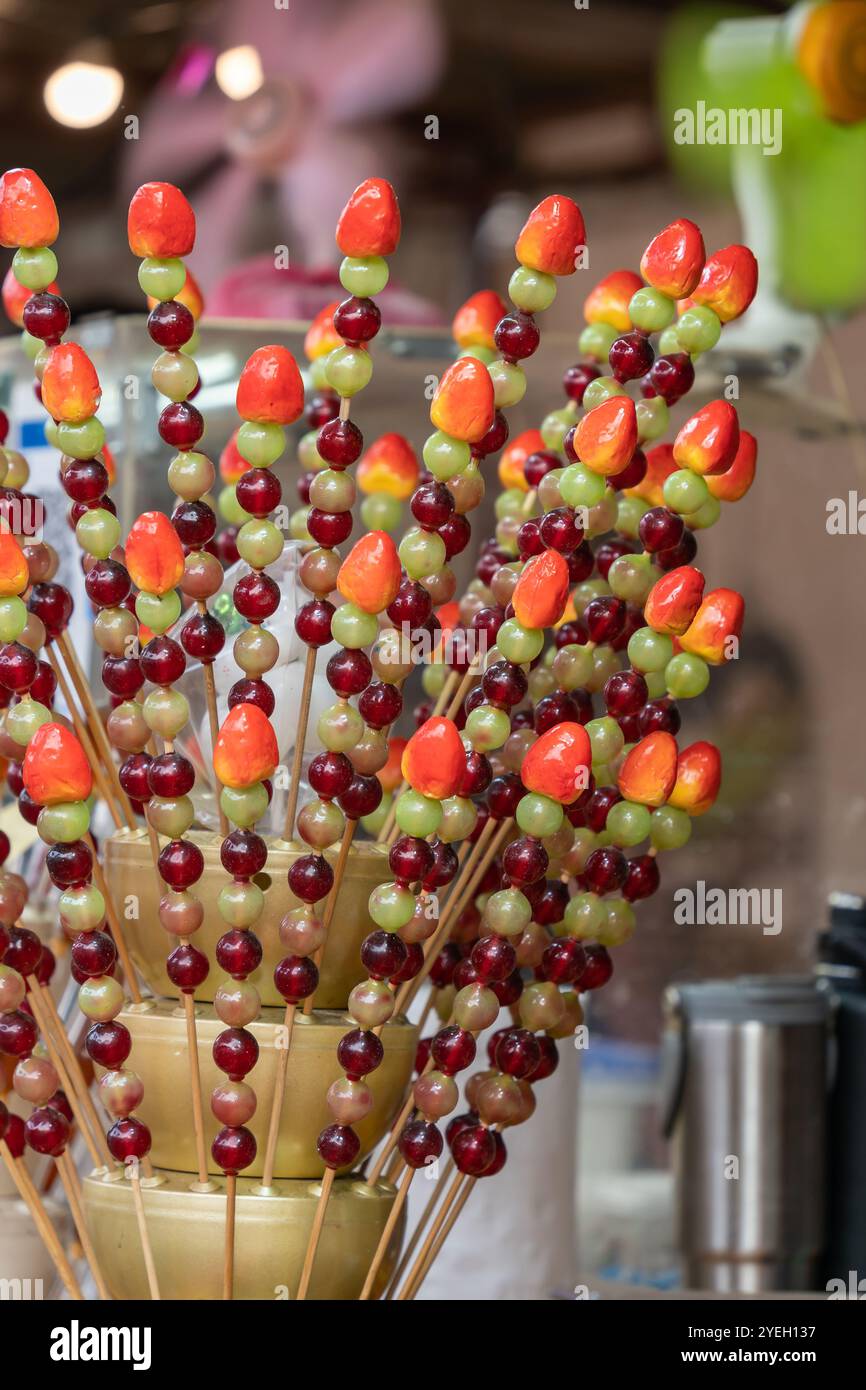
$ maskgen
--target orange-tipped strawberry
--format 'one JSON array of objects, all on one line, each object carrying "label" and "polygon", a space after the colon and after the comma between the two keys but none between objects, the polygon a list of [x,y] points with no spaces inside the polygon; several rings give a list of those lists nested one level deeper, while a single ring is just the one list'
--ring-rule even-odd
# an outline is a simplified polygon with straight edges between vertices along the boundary
[{"label": "orange-tipped strawberry", "polygon": [[531,213],[519,235],[515,247],[515,255],[521,264],[531,269],[557,276],[570,275],[576,271],[578,254],[586,244],[585,224],[580,208],[568,196],[557,194],[545,198]]},{"label": "orange-tipped strawberry", "polygon": [[357,258],[389,255],[395,251],[399,243],[401,231],[401,216],[396,194],[390,183],[380,178],[368,178],[357,187],[344,207],[337,224],[336,241],[342,255]]},{"label": "orange-tipped strawberry", "polygon": [[402,570],[396,546],[390,536],[382,531],[372,531],[362,537],[354,546],[338,571],[337,588],[344,598],[369,614],[381,614],[393,601],[401,584]]},{"label": "orange-tipped strawberry", "polygon": [[221,454],[219,461],[219,472],[224,483],[233,484],[246,472],[251,468],[251,464],[240,454],[237,445],[237,430],[235,430],[230,437]]},{"label": "orange-tipped strawberry", "polygon": [[360,459],[355,474],[358,487],[365,494],[384,494],[402,501],[407,500],[416,488],[420,474],[418,461],[410,443],[402,434],[390,432],[381,436],[372,443]]},{"label": "orange-tipped strawberry", "polygon": [[737,453],[732,464],[724,473],[708,476],[706,481],[712,495],[721,501],[735,502],[741,499],[749,490],[754,480],[757,460],[757,440],[750,432],[742,430],[740,434],[740,439]]},{"label": "orange-tipped strawberry", "polygon": [[[204,312],[204,297],[200,287],[191,271],[187,267],[185,283],[173,298],[187,308],[197,322]],[[147,303],[149,310],[155,308],[159,301],[152,296],[148,296]]]},{"label": "orange-tipped strawberry", "polygon": [[656,446],[646,452],[647,471],[640,483],[633,487],[622,490],[625,496],[636,496],[647,502],[653,507],[664,505],[663,486],[666,478],[679,469],[674,457],[672,444],[664,443]]},{"label": "orange-tipped strawberry", "polygon": [[51,349],[41,382],[41,396],[44,407],[54,419],[70,423],[79,423],[92,417],[97,411],[101,398],[101,390],[96,370],[86,352],[76,342],[60,343]]},{"label": "orange-tipped strawberry", "polygon": [[680,468],[688,468],[698,474],[722,474],[733,464],[739,445],[740,432],[737,412],[730,402],[720,399],[710,402],[684,423],[676,437],[673,448],[674,458]]},{"label": "orange-tipped strawberry", "polygon": [[17,539],[8,531],[0,529],[0,597],[19,595],[28,587],[30,581],[28,562]]},{"label": "orange-tipped strawberry", "polygon": [[590,293],[585,301],[583,309],[584,318],[588,324],[607,323],[621,333],[629,331],[632,327],[629,311],[629,304],[632,296],[645,285],[640,275],[628,270],[618,270],[603,278]]},{"label": "orange-tipped strawberry", "polygon": [[703,574],[694,567],[685,565],[666,572],[652,587],[644,605],[644,617],[646,624],[656,632],[671,636],[683,634],[690,625],[700,606],[705,582]]},{"label": "orange-tipped strawberry", "polygon": [[714,804],[720,788],[722,768],[721,755],[715,745],[706,741],[698,741],[679,753],[675,785],[668,798],[669,804],[694,816],[702,815]]},{"label": "orange-tipped strawberry", "polygon": [[622,796],[627,800],[649,806],[658,807],[667,802],[676,780],[677,762],[677,746],[675,738],[667,732],[659,731],[650,734],[640,740],[627,755],[619,772],[618,785]]},{"label": "orange-tipped strawberry", "polygon": [[402,779],[401,763],[403,754],[407,744],[407,738],[394,736],[388,739],[388,755],[386,764],[376,773],[384,792],[393,792],[401,785]]},{"label": "orange-tipped strawberry", "polygon": [[[23,328],[23,312],[25,306],[34,292],[19,283],[10,265],[2,284],[2,299],[5,311],[10,321],[19,328]],[[59,284],[54,280],[48,287],[46,292],[55,295],[60,296]]]},{"label": "orange-tipped strawberry", "polygon": [[726,588],[719,588],[708,593],[702,602],[690,626],[679,637],[680,646],[683,650],[699,656],[712,665],[721,665],[738,654],[738,643],[744,620],[744,599],[738,591]]},{"label": "orange-tipped strawberry", "polygon": [[215,774],[222,785],[234,789],[245,788],[271,777],[279,760],[278,746],[273,728],[268,718],[258,706],[247,703],[240,703],[231,709],[219,731],[214,749],[213,762]]},{"label": "orange-tipped strawberry", "polygon": [[403,752],[401,766],[403,777],[415,791],[434,799],[441,800],[456,794],[466,771],[466,751],[453,720],[443,717],[434,717],[427,720],[409,740]]},{"label": "orange-tipped strawberry", "polygon": [[59,234],[59,218],[53,198],[43,181],[32,169],[17,168],[6,171],[0,178],[0,245],[10,248],[51,246]]},{"label": "orange-tipped strawberry", "polygon": [[304,401],[304,389],[300,373],[292,353],[280,345],[269,345],[257,349],[246,362],[239,379],[236,396],[236,408],[243,420],[264,423],[274,423],[285,426],[294,422],[302,413]]},{"label": "orange-tipped strawberry", "polygon": [[500,457],[498,468],[499,480],[504,488],[516,488],[525,492],[530,489],[524,473],[524,466],[527,458],[532,454],[546,449],[543,438],[538,429],[527,429],[510,441]]},{"label": "orange-tipped strawberry", "polygon": [[23,778],[25,790],[40,807],[87,800],[92,790],[92,769],[77,736],[62,724],[53,722],[42,725],[28,743],[23,763]]},{"label": "orange-tipped strawberry", "polygon": [[589,469],[603,476],[612,476],[622,471],[630,461],[637,445],[637,420],[634,402],[628,396],[614,396],[603,402],[582,417],[575,432],[574,447],[578,457]]},{"label": "orange-tipped strawberry", "polygon": [[471,296],[457,312],[452,322],[452,336],[459,347],[467,347],[484,346],[490,348],[494,347],[494,331],[501,318],[507,314],[506,305],[494,290],[482,290]]},{"label": "orange-tipped strawberry", "polygon": [[125,565],[137,589],[161,596],[178,586],[184,570],[184,556],[181,543],[169,518],[162,512],[152,511],[141,514],[130,530],[125,547]]},{"label": "orange-tipped strawberry", "polygon": [[475,357],[464,357],[452,364],[441,377],[431,403],[430,418],[436,428],[453,437],[469,443],[482,439],[492,425],[494,416],[494,393],[492,380],[486,366]]},{"label": "orange-tipped strawberry", "polygon": [[309,361],[314,361],[325,356],[333,350],[343,345],[343,340],[333,326],[333,316],[341,301],[335,300],[321,308],[311,323],[304,338],[304,351]]},{"label": "orange-tipped strawberry", "polygon": [[706,262],[698,284],[691,294],[693,302],[713,309],[722,323],[730,322],[743,314],[751,304],[756,294],[758,282],[758,263],[752,252],[744,245],[734,244],[714,253]]},{"label": "orange-tipped strawberry", "polygon": [[520,774],[526,790],[544,795],[564,805],[571,805],[588,787],[592,759],[590,740],[583,726],[575,722],[565,721],[554,726],[541,735],[525,754]]},{"label": "orange-tipped strawberry", "polygon": [[182,191],[170,183],[152,182],[140,186],[131,200],[128,213],[128,241],[131,252],[139,258],[173,258],[187,256],[193,249],[196,231],[195,217],[191,206]]},{"label": "orange-tipped strawberry", "polygon": [[641,260],[641,271],[647,283],[673,299],[681,299],[690,295],[699,282],[705,259],[705,248],[700,229],[688,219],[680,218],[668,225],[650,242]]},{"label": "orange-tipped strawberry", "polygon": [[554,625],[561,617],[568,598],[569,582],[569,566],[564,556],[555,550],[547,549],[527,561],[517,581],[511,600],[517,620],[525,627],[541,629]]}]

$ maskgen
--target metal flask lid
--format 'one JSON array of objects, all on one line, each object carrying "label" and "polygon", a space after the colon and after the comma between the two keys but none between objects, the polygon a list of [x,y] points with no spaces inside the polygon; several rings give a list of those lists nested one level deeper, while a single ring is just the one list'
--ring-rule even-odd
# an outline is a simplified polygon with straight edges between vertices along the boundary
[{"label": "metal flask lid", "polygon": [[768,1027],[817,1027],[828,1030],[832,1012],[831,1000],[813,976],[764,976],[756,975],[669,986],[664,995],[665,1027],[662,1038],[660,1085],[660,1130],[665,1137],[671,1137],[682,1100],[689,1063],[689,1034],[704,1023],[734,1026],[756,1024]]},{"label": "metal flask lid", "polygon": [[733,1024],[751,1022],[774,1026],[786,1026],[808,1024],[823,1024],[829,1016],[828,1001],[811,975],[747,976],[673,986],[666,992],[666,1008],[669,1015],[678,1016],[686,1026],[705,1021],[727,1022]]}]

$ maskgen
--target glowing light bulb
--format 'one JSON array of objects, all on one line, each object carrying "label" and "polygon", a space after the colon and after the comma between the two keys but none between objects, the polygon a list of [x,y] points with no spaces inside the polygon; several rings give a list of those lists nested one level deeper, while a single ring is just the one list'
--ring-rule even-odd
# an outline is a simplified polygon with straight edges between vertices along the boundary
[{"label": "glowing light bulb", "polygon": [[121,73],[112,66],[82,61],[71,61],[56,69],[46,81],[43,94],[46,107],[51,117],[64,126],[80,129],[91,128],[103,123],[117,110],[123,95],[124,83]]},{"label": "glowing light bulb", "polygon": [[233,100],[240,101],[254,94],[263,85],[264,77],[259,51],[252,45],[242,45],[223,51],[217,58],[215,68],[216,80],[223,93]]}]

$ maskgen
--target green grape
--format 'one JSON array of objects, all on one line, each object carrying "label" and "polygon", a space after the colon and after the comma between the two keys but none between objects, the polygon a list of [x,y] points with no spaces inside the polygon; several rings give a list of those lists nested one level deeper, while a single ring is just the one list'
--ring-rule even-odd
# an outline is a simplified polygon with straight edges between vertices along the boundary
[{"label": "green grape", "polygon": [[645,553],[637,555],[624,555],[617,558],[609,568],[607,578],[612,592],[617,598],[641,606],[658,577],[653,568],[651,557]]},{"label": "green grape", "polygon": [[721,323],[717,315],[711,308],[700,305],[692,305],[680,316],[677,326],[677,337],[680,349],[694,356],[712,349],[718,342],[721,332]]},{"label": "green grape", "polygon": [[430,472],[439,481],[445,482],[463,472],[469,465],[471,458],[470,446],[466,443],[437,430],[427,438],[422,450],[422,454],[425,465]]},{"label": "green grape", "polygon": [[267,790],[262,782],[257,782],[246,788],[238,789],[223,787],[220,796],[220,806],[227,818],[241,828],[251,828],[266,814],[269,802]]},{"label": "green grape", "polygon": [[263,569],[277,561],[282,554],[284,542],[282,533],[269,519],[253,519],[244,523],[237,533],[236,544],[240,556],[251,568]]},{"label": "green grape", "polygon": [[494,389],[494,404],[499,409],[507,409],[519,404],[525,394],[527,384],[525,373],[519,364],[506,362],[497,358],[488,368]]},{"label": "green grape", "polygon": [[76,526],[76,538],[82,549],[97,559],[103,560],[108,558],[119,542],[121,533],[119,520],[111,513],[104,508],[94,508],[83,512]]},{"label": "green grape", "polygon": [[573,844],[567,856],[567,867],[571,873],[578,874],[582,872],[589,856],[598,846],[595,832],[585,827],[575,828]]},{"label": "green grape", "polygon": [[518,488],[509,488],[500,493],[495,502],[495,513],[497,520],[512,517],[521,516],[521,521],[525,519],[522,515],[527,493]]},{"label": "green grape", "polygon": [[607,763],[617,756],[623,747],[624,737],[617,721],[608,715],[590,720],[584,727],[590,740],[593,762]]},{"label": "green grape", "polygon": [[680,345],[678,337],[676,323],[663,330],[659,338],[657,351],[658,355],[672,355],[678,353],[683,350]]},{"label": "green grape", "polygon": [[472,357],[487,365],[498,359],[498,353],[496,349],[483,344],[477,344],[460,348],[456,355],[459,358],[468,357]]},{"label": "green grape", "polygon": [[453,796],[442,801],[442,818],[438,832],[438,838],[444,843],[454,843],[467,839],[474,829],[478,814],[475,804],[467,797]]},{"label": "green grape", "polygon": [[346,345],[331,350],[326,359],[326,373],[329,384],[342,397],[352,397],[362,390],[368,385],[373,373],[372,355],[363,348],[353,348]]},{"label": "green grape", "polygon": [[484,922],[495,934],[506,937],[516,937],[523,933],[531,920],[532,910],[529,901],[519,889],[510,888],[500,890],[490,894],[484,906],[483,913]]},{"label": "green grape", "polygon": [[638,440],[642,444],[659,439],[666,433],[669,423],[669,413],[667,405],[662,397],[658,396],[653,398],[637,401],[636,408]]},{"label": "green grape", "polygon": [[55,253],[48,247],[18,248],[13,258],[12,267],[13,274],[18,283],[33,292],[44,291],[57,278],[58,264]]},{"label": "green grape", "polygon": [[672,324],[676,313],[676,303],[662,292],[649,285],[635,292],[630,301],[628,311],[631,321],[635,328],[647,333],[661,332]]},{"label": "green grape", "polygon": [[311,508],[303,506],[294,511],[290,516],[289,534],[291,538],[297,541],[313,541],[307,526],[307,521]]},{"label": "green grape", "polygon": [[397,529],[401,522],[403,509],[400,500],[383,493],[374,493],[364,497],[360,509],[362,521],[367,529],[391,532]]},{"label": "green grape", "polygon": [[665,505],[680,515],[697,512],[711,495],[708,486],[703,477],[686,467],[671,474],[665,479],[662,490]]},{"label": "green grape", "polygon": [[44,806],[38,816],[37,828],[40,838],[47,843],[71,843],[84,837],[88,832],[90,824],[90,810],[86,801],[76,801]]},{"label": "green grape", "polygon": [[641,804],[622,800],[611,807],[606,820],[606,829],[610,832],[614,844],[623,848],[636,846],[649,836],[651,825],[651,815],[647,808]]},{"label": "green grape", "polygon": [[58,909],[62,922],[76,932],[93,930],[101,926],[105,919],[106,905],[101,891],[93,884],[64,890],[58,899]]},{"label": "green grape", "polygon": [[331,628],[333,640],[346,648],[355,649],[371,646],[377,638],[379,629],[376,615],[367,613],[352,603],[347,602],[340,605],[333,614]]},{"label": "green grape", "polygon": [[600,362],[607,363],[611,346],[619,335],[618,331],[609,324],[597,323],[588,325],[581,333],[579,340],[579,349],[581,354],[592,358]]},{"label": "green grape", "polygon": [[560,489],[563,500],[569,506],[591,508],[600,503],[608,490],[605,478],[593,472],[582,463],[578,462],[570,465],[561,472]]},{"label": "green grape", "polygon": [[688,841],[691,834],[691,820],[687,813],[681,809],[666,805],[655,809],[651,815],[650,839],[653,846],[659,850],[673,850],[683,847]]},{"label": "green grape", "polygon": [[445,543],[437,533],[425,531],[419,527],[413,527],[405,534],[398,547],[399,558],[410,579],[419,580],[428,575],[437,573],[446,564],[446,550]]},{"label": "green grape", "polygon": [[415,895],[410,891],[393,882],[377,885],[371,893],[368,900],[368,912],[374,924],[383,930],[393,933],[406,926],[412,919],[415,909]]},{"label": "green grape", "polygon": [[[309,430],[303,434],[299,442],[297,451],[299,463],[305,470],[319,471],[328,465],[319,453],[317,445],[318,441],[318,430]],[[326,382],[322,389],[330,389]]]},{"label": "green grape", "polygon": [[162,596],[141,591],[136,597],[135,610],[138,621],[160,636],[176,623],[181,613],[181,600],[177,590],[171,590]]},{"label": "green grape", "polygon": [[666,665],[664,673],[667,691],[673,697],[677,699],[698,697],[707,688],[710,678],[710,671],[706,661],[699,656],[684,652],[679,652]]},{"label": "green grape", "polygon": [[366,833],[372,838],[377,839],[383,829],[388,818],[393,800],[393,794],[387,793],[383,798],[376,810],[361,818],[360,824]]},{"label": "green grape", "polygon": [[606,946],[617,946],[623,944],[631,938],[636,926],[636,915],[632,906],[624,898],[612,898],[605,901],[605,920],[598,935],[599,944]]},{"label": "green grape", "polygon": [[566,906],[564,920],[568,935],[578,940],[596,940],[599,932],[606,918],[605,904],[595,893],[585,892],[572,897]]},{"label": "green grape", "polygon": [[611,675],[620,670],[620,662],[618,654],[609,645],[602,645],[595,648],[593,654],[593,671],[586,683],[586,689],[592,693],[600,692]]},{"label": "green grape", "polygon": [[626,395],[626,389],[611,376],[600,376],[589,383],[585,391],[582,404],[585,411],[590,411],[611,398]]},{"label": "green grape", "polygon": [[508,287],[509,298],[519,310],[529,314],[542,312],[551,306],[556,296],[557,288],[555,279],[552,275],[523,266],[519,266],[512,275]]},{"label": "green grape", "polygon": [[567,644],[555,652],[552,669],[558,685],[564,691],[568,692],[585,686],[587,680],[591,678],[593,671],[593,652],[587,645]]},{"label": "green grape", "polygon": [[435,701],[441,693],[448,676],[448,671],[444,664],[438,663],[425,665],[422,670],[422,687],[426,695]]},{"label": "green grape", "polygon": [[540,431],[545,447],[561,453],[565,436],[575,423],[575,414],[569,406],[549,412],[542,421]]},{"label": "green grape", "polygon": [[590,509],[585,530],[587,538],[594,538],[605,534],[615,526],[618,512],[617,495],[612,488],[607,488],[604,496],[598,505]]},{"label": "green grape", "polygon": [[437,832],[442,816],[441,802],[410,789],[397,797],[396,808],[396,822],[403,833],[419,838],[424,838]]},{"label": "green grape", "polygon": [[611,592],[608,582],[600,577],[581,582],[572,592],[572,599],[578,618],[582,616],[588,604],[595,598],[608,596]]},{"label": "green grape", "polygon": [[716,497],[710,494],[702,506],[692,513],[687,514],[683,519],[691,530],[706,529],[716,524],[721,512],[721,503]]},{"label": "green grape", "polygon": [[550,798],[538,793],[527,793],[518,803],[516,813],[517,824],[524,833],[540,839],[556,834],[562,826],[564,815],[562,805]]},{"label": "green grape", "polygon": [[653,700],[658,699],[666,695],[667,691],[664,669],[656,671],[643,673],[647,688],[649,700]]},{"label": "green grape", "polygon": [[22,599],[14,594],[0,598],[0,642],[14,642],[25,629],[28,619],[28,610]]},{"label": "green grape", "polygon": [[361,298],[372,297],[382,292],[388,283],[389,273],[387,263],[382,257],[374,256],[365,258],[345,257],[341,263],[339,270],[339,276],[341,283],[348,294]]},{"label": "green grape", "polygon": [[641,497],[624,497],[619,500],[617,508],[616,525],[617,529],[630,538],[634,539],[638,537],[641,518],[650,507]]},{"label": "green grape", "polygon": [[183,288],[187,278],[187,273],[183,261],[178,258],[145,258],[140,265],[138,273],[138,281],[143,294],[161,301],[173,300]]},{"label": "green grape", "polygon": [[5,731],[13,741],[25,747],[33,736],[41,726],[52,721],[54,717],[45,705],[35,699],[30,698],[21,700],[7,709],[4,723]]},{"label": "green grape", "polygon": [[278,424],[271,422],[254,422],[244,421],[239,428],[236,437],[236,443],[239,454],[254,467],[268,467],[277,461],[285,450],[286,444],[285,430]]},{"label": "green grape", "polygon": [[476,751],[488,753],[502,747],[510,735],[511,729],[511,721],[508,713],[489,705],[480,705],[470,712],[464,727],[465,736],[469,739]]},{"label": "green grape", "polygon": [[[22,349],[25,355],[29,360],[34,361],[39,355],[43,349],[44,345],[41,340],[29,334],[26,330],[22,330],[20,337],[20,341]],[[55,426],[55,423],[52,419],[45,422],[46,438],[49,426]],[[48,441],[54,443],[54,441],[50,440]]]},{"label": "green grape", "polygon": [[496,645],[505,659],[520,664],[531,662],[540,654],[544,645],[544,634],[542,630],[525,628],[514,617],[505,621],[499,629],[496,640]]},{"label": "green grape", "polygon": [[227,484],[220,490],[217,503],[220,513],[229,525],[239,527],[252,519],[251,514],[247,513],[237,500],[235,484]]},{"label": "green grape", "polygon": [[645,626],[634,633],[628,642],[627,651],[628,657],[633,667],[640,672],[662,671],[673,656],[673,645],[670,637],[660,634]]},{"label": "green grape", "polygon": [[58,422],[56,431],[57,447],[67,454],[77,459],[90,459],[100,452],[105,442],[105,429],[96,416],[79,423]]}]

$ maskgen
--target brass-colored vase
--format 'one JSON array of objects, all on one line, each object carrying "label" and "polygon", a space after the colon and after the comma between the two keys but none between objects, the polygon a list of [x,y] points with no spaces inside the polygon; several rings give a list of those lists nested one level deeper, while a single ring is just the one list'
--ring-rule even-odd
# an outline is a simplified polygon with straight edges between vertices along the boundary
[{"label": "brass-colored vase", "polygon": [[[115,902],[123,918],[123,927],[135,965],[154,994],[177,998],[177,992],[165,972],[165,960],[174,942],[159,924],[158,907],[162,886],[153,864],[148,837],[144,830],[115,832],[106,843],[106,876]],[[340,889],[320,971],[320,982],[313,1001],[317,1009],[345,1009],[350,991],[365,974],[360,961],[360,946],[373,927],[366,905],[372,889],[390,878],[387,848],[374,843],[364,842],[352,847]],[[260,968],[249,978],[259,991],[263,1005],[282,1006],[273,979],[274,968],[286,953],[279,942],[278,928],[283,915],[300,904],[287,887],[287,874],[291,863],[310,849],[278,840],[270,842],[266,869],[256,880],[264,890],[265,903],[263,915],[255,929],[265,951]],[[216,944],[227,927],[218,910],[216,898],[229,880],[220,862],[220,835],[193,830],[186,835],[202,849],[205,868],[193,891],[205,906],[204,922],[194,938],[196,946],[214,961]],[[211,1002],[223,973],[214,968],[195,993],[196,1000]],[[325,853],[331,864],[336,861],[337,849]]]},{"label": "brass-colored vase", "polygon": [[[222,1297],[226,1206],[224,1178],[219,1177],[210,1193],[191,1191],[191,1175],[156,1169],[154,1185],[142,1182],[144,1210],[162,1300],[219,1301]],[[285,1300],[295,1298],[321,1185],[310,1181],[279,1181],[267,1196],[256,1190],[256,1181],[242,1175],[237,1181],[234,1282],[235,1300]],[[394,1189],[383,1182],[373,1187],[350,1177],[338,1178],[332,1188],[308,1294],[309,1299],[350,1300],[358,1298],[394,1200]],[[83,1180],[83,1196],[87,1223],[101,1270],[112,1295],[119,1300],[148,1300],[149,1292],[130,1182],[122,1176],[103,1177],[95,1174]],[[402,1237],[404,1212],[396,1226],[372,1296],[378,1296],[393,1271]]]},{"label": "brass-colored vase", "polygon": [[[157,1166],[193,1173],[196,1167],[185,1018],[182,1008],[172,1000],[158,999],[125,1009],[118,1018],[131,1031],[133,1067],[144,1083],[144,1100],[135,1113],[150,1127],[153,1141],[152,1160]],[[355,1025],[347,1013],[317,1010],[305,1017],[298,1009],[291,1038],[275,1169],[279,1178],[319,1178],[325,1169],[315,1147],[320,1130],[333,1121],[325,1101],[329,1085],[344,1074],[335,1055],[340,1038]],[[383,1028],[384,1062],[367,1078],[376,1103],[367,1117],[354,1126],[361,1141],[361,1157],[374,1147],[401,1106],[413,1065],[418,1030],[401,1016]],[[258,1097],[257,1111],[247,1126],[256,1138],[259,1153],[244,1175],[254,1178],[261,1176],[280,1046],[285,1040],[283,1009],[263,1009],[260,1018],[246,1026],[259,1043],[259,1058],[248,1079]],[[198,1051],[204,1097],[225,1078],[212,1059],[213,1042],[224,1026],[210,1004],[196,1005]],[[205,1103],[204,1127],[208,1154],[219,1126]]]}]

